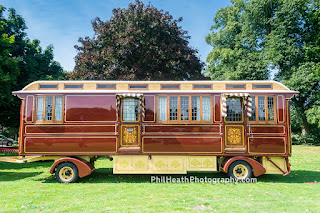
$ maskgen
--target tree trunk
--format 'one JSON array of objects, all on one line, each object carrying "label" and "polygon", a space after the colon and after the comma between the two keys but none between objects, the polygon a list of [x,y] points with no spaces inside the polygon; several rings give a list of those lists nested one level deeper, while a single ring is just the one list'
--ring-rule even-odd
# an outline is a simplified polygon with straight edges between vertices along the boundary
[{"label": "tree trunk", "polygon": [[294,98],[292,102],[298,113],[297,114],[299,118],[299,122],[301,129],[302,134],[303,136],[308,134],[310,133],[310,129],[309,124],[307,120],[307,118],[304,107],[304,103],[301,103],[301,101],[295,99]]}]

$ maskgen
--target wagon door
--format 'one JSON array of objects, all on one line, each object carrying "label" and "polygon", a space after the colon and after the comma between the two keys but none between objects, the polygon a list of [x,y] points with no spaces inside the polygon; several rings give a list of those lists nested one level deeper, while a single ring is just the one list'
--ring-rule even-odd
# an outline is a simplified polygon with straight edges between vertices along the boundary
[{"label": "wagon door", "polygon": [[227,111],[225,119],[224,118],[225,124],[225,151],[228,152],[244,152],[246,151],[245,146],[245,136],[244,131],[245,133],[244,108],[244,102],[243,97],[227,97],[226,100],[226,105]]},{"label": "wagon door", "polygon": [[141,131],[141,120],[142,96],[136,96],[132,95],[130,96],[122,96],[120,100],[121,101],[120,128],[120,150],[140,151]]}]

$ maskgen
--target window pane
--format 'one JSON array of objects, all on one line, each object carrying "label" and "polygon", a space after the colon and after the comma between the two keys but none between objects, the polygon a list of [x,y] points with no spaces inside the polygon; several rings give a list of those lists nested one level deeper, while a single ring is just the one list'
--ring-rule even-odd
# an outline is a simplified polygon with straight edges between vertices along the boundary
[{"label": "window pane", "polygon": [[181,97],[181,120],[189,120],[189,97]]},{"label": "window pane", "polygon": [[53,97],[50,96],[46,97],[46,101],[45,112],[45,120],[47,121],[51,121],[52,119],[52,98]]},{"label": "window pane", "polygon": [[138,99],[132,98],[127,98],[123,99],[123,121],[138,121]]},{"label": "window pane", "polygon": [[211,98],[209,97],[202,97],[202,112],[203,120],[206,121],[210,121],[211,119]]},{"label": "window pane", "polygon": [[272,97],[268,97],[268,120],[270,121],[274,121],[274,98]]},{"label": "window pane", "polygon": [[159,120],[162,121],[167,120],[167,97],[159,97]]},{"label": "window pane", "polygon": [[192,120],[196,121],[200,121],[200,97],[192,97]]},{"label": "window pane", "polygon": [[55,97],[55,121],[62,121],[62,97]]},{"label": "window pane", "polygon": [[37,121],[43,121],[43,97],[37,97]]},{"label": "window pane", "polygon": [[227,115],[226,120],[229,121],[242,121],[242,112],[241,99],[239,98],[228,98],[226,99],[227,109]]},{"label": "window pane", "polygon": [[170,97],[170,120],[178,120],[177,104],[177,97]]},{"label": "window pane", "polygon": [[264,121],[266,120],[265,116],[266,118],[265,113],[265,97],[258,97],[258,113],[259,121]]},{"label": "window pane", "polygon": [[249,121],[256,121],[256,116],[255,101],[255,97],[252,97],[252,115],[253,116],[249,117]]},{"label": "window pane", "polygon": [[76,88],[81,89],[83,88],[83,85],[79,85],[71,84],[69,85],[65,85],[65,88],[68,89],[78,89]]},{"label": "window pane", "polygon": [[179,89],[179,86],[181,85],[162,85],[162,89]]}]

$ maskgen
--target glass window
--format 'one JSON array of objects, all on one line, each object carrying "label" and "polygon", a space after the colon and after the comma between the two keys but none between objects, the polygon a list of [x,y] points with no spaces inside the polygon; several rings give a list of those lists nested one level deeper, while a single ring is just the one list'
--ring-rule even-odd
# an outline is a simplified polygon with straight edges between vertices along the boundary
[{"label": "glass window", "polygon": [[179,84],[175,85],[173,84],[171,85],[161,85],[161,88],[164,89],[179,89],[180,87],[180,85]]},{"label": "glass window", "polygon": [[62,121],[62,97],[55,97],[55,120],[58,121]]},{"label": "glass window", "polygon": [[57,84],[53,85],[41,85],[40,83],[40,89],[57,89]]},{"label": "glass window", "polygon": [[256,116],[255,101],[255,97],[252,97],[252,115],[253,116],[249,117],[249,121],[256,121]]},{"label": "glass window", "polygon": [[265,97],[258,97],[258,115],[259,121],[266,121],[265,108]]},{"label": "glass window", "polygon": [[189,120],[189,97],[181,97],[181,118],[182,122],[184,120]]},{"label": "glass window", "polygon": [[146,89],[147,87],[147,85],[130,85],[130,89]]},{"label": "glass window", "polygon": [[97,88],[100,89],[115,89],[116,87],[116,85],[114,84],[97,84]]},{"label": "glass window", "polygon": [[210,121],[211,119],[211,98],[209,97],[202,97],[202,112],[203,120],[206,121]]},{"label": "glass window", "polygon": [[243,84],[240,85],[236,84],[227,84],[227,87],[225,88],[230,89],[245,89],[245,85]]},{"label": "glass window", "polygon": [[160,121],[164,121],[167,120],[167,97],[159,97],[159,119]]},{"label": "glass window", "polygon": [[67,85],[66,83],[65,88],[66,89],[82,89],[83,87],[83,85],[79,85],[73,84]]},{"label": "glass window", "polygon": [[261,85],[263,84],[254,84],[253,87],[255,89],[262,89],[266,88],[264,89],[270,88],[271,90],[271,87],[272,89],[271,84]]},{"label": "glass window", "polygon": [[178,103],[178,98],[176,97],[170,97],[170,119],[171,121],[175,121],[178,120],[178,107],[177,109]]},{"label": "glass window", "polygon": [[274,98],[272,97],[268,97],[268,120],[270,121],[274,121]]},{"label": "glass window", "polygon": [[45,111],[45,120],[47,121],[51,121],[52,119],[52,103],[53,105],[52,101],[53,101],[51,96],[47,97],[46,96]]},{"label": "glass window", "polygon": [[242,121],[242,109],[241,98],[228,98],[226,99],[227,109],[227,115],[226,120],[229,121]]},{"label": "glass window", "polygon": [[206,84],[195,84],[194,87],[194,89],[211,89],[212,87],[212,85]]},{"label": "glass window", "polygon": [[37,114],[37,121],[43,121],[43,117],[44,119],[44,121],[62,121],[62,117],[63,109],[62,111],[63,103],[63,97],[47,96],[45,97],[37,97],[37,110],[36,108]]},{"label": "glass window", "polygon": [[132,98],[127,98],[123,99],[123,121],[138,121],[138,106],[139,102],[138,99]]},{"label": "glass window", "polygon": [[192,120],[195,121],[200,121],[200,97],[192,97]]},{"label": "glass window", "polygon": [[43,97],[37,97],[37,121],[43,121]]}]

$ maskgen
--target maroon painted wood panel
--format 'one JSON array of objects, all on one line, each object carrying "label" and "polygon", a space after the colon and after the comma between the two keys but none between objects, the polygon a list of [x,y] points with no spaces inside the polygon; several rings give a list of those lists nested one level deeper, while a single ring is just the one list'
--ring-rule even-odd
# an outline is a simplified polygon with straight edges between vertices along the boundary
[{"label": "maroon painted wood panel", "polygon": [[271,154],[285,154],[285,138],[283,137],[256,137],[254,138],[249,138],[249,151],[250,155],[252,153]]},{"label": "maroon painted wood panel", "polygon": [[26,100],[26,104],[25,109],[26,107],[25,114],[25,118],[26,122],[31,122],[33,121],[33,117],[34,103],[34,96],[27,96]]},{"label": "maroon painted wood panel", "polygon": [[215,95],[214,98],[214,122],[221,122],[221,109],[220,96]]},{"label": "maroon painted wood panel", "polygon": [[117,121],[116,114],[116,100],[115,96],[96,96],[92,95],[88,96],[66,95],[66,121],[75,122],[92,121],[90,122]]},{"label": "maroon painted wood panel", "polygon": [[146,125],[145,128],[145,132],[146,134],[151,133],[181,133],[188,134],[188,133],[192,134],[199,133],[199,134],[203,133],[207,133],[218,134],[220,131],[220,127],[217,125]]},{"label": "maroon painted wood panel", "polygon": [[95,153],[112,152],[116,152],[117,148],[117,141],[116,137],[108,137],[110,138],[104,137],[25,137],[25,152],[28,153]]},{"label": "maroon painted wood panel", "polygon": [[222,153],[222,139],[217,137],[182,137],[171,137],[143,137],[143,152],[150,153]]},{"label": "maroon painted wood panel", "polygon": [[281,96],[277,96],[277,101],[278,117],[278,121],[279,123],[283,123],[285,122],[284,117],[284,98],[281,94]]},{"label": "maroon painted wood panel", "polygon": [[270,126],[266,125],[260,126],[253,126],[252,124],[251,129],[251,133],[254,134],[285,134],[285,126],[281,125],[277,126]]},{"label": "maroon painted wood panel", "polygon": [[78,133],[82,134],[89,133],[115,133],[115,125],[28,125],[25,130],[26,134],[67,134]]},{"label": "maroon painted wood panel", "polygon": [[145,96],[145,114],[144,121],[149,122],[155,122],[155,96]]}]

